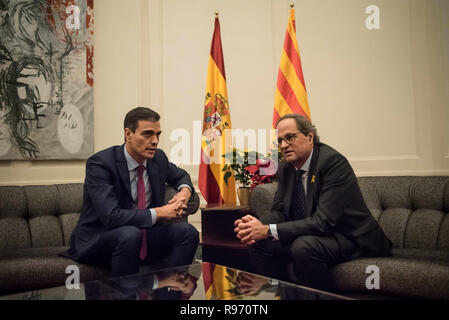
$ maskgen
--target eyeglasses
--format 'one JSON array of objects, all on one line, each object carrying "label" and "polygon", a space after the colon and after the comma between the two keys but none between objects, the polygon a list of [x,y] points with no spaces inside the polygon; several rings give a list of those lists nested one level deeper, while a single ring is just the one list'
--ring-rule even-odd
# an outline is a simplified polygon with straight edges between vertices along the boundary
[{"label": "eyeglasses", "polygon": [[284,141],[288,144],[291,144],[297,135],[303,132],[297,131],[299,132],[287,134],[284,138],[278,138],[278,144],[279,148],[281,146],[283,141]]}]

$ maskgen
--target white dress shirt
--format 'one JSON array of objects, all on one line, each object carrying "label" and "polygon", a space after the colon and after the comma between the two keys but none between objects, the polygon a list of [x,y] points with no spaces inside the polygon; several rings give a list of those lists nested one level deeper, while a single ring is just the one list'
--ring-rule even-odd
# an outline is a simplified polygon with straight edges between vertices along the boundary
[{"label": "white dress shirt", "polygon": [[[134,158],[131,157],[127,151],[125,145],[124,152],[127,163],[129,173],[131,192],[132,197],[134,204],[134,208],[137,208],[137,192],[138,174],[137,169],[141,164],[137,162]],[[146,168],[147,162],[141,163],[145,168],[143,175],[145,188],[146,200],[146,207],[148,207],[151,201],[151,186]],[[152,226],[156,221],[157,217],[155,209],[150,209],[151,219]]]},{"label": "white dress shirt", "polygon": [[[306,161],[301,168],[296,168],[295,167],[296,171],[301,170],[305,171],[304,172],[301,178],[302,178],[302,182],[304,189],[305,195],[307,198],[307,179],[310,166],[311,159],[313,154],[313,148],[312,151]],[[277,225],[275,224],[270,224],[269,226],[272,236],[273,234],[274,239],[279,240],[279,238],[277,230]]]},{"label": "white dress shirt", "polygon": [[[130,185],[131,189],[131,193],[134,204],[134,208],[137,208],[137,192],[138,174],[137,169],[141,164],[136,161],[135,159],[131,157],[127,151],[125,145],[124,150],[124,154],[127,162],[127,166],[129,171]],[[147,162],[146,160],[142,165],[143,165],[145,169],[143,172],[144,183],[145,187],[146,199],[146,207],[150,206],[151,198],[152,194],[151,185],[146,168]],[[151,222],[153,226],[156,221],[157,217],[156,210],[153,208],[149,209],[151,216]],[[189,185],[184,184],[179,186],[178,191],[184,187],[188,187],[190,191],[192,191]]]}]

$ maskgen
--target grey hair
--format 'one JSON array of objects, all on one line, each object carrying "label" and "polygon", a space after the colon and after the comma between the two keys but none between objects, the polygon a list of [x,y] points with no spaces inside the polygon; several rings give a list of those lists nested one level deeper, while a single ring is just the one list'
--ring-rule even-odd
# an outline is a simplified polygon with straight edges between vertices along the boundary
[{"label": "grey hair", "polygon": [[320,139],[315,126],[308,119],[301,115],[297,114],[286,114],[277,120],[276,124],[276,128],[278,126],[279,122],[285,119],[293,119],[295,120],[297,129],[305,135],[307,136],[311,133],[313,134],[314,144],[320,143]]}]

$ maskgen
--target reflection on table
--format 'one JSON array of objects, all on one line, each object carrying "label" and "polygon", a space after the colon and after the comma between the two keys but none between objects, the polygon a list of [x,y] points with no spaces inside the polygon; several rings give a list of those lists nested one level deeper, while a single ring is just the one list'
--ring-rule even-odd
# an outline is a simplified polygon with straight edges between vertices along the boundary
[{"label": "reflection on table", "polygon": [[196,262],[190,265],[159,270],[144,274],[138,274],[104,280],[81,283],[79,289],[69,289],[64,286],[30,291],[0,297],[0,300],[8,299],[15,300],[335,300],[347,298],[329,293],[284,282],[216,264],[205,262]]}]

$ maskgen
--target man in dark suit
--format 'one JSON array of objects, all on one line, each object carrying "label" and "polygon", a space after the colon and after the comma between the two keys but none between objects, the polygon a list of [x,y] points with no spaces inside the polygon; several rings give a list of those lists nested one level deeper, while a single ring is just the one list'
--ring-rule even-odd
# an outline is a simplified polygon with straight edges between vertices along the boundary
[{"label": "man in dark suit", "polygon": [[[364,201],[355,175],[347,159],[329,146],[320,142],[315,127],[305,118],[296,114],[289,114],[279,119],[276,127],[278,131],[278,142],[284,158],[277,171],[278,185],[271,212],[259,219],[249,215],[235,221],[235,231],[239,239],[249,246],[249,252],[253,263],[259,273],[278,279],[296,282],[303,285],[320,289],[329,289],[331,285],[329,266],[363,256],[387,256],[391,254],[391,243],[371,214]],[[288,276],[287,265],[292,266],[293,280]]]},{"label": "man in dark suit", "polygon": [[144,274],[130,275],[111,279],[104,281],[98,281],[86,282],[84,285],[86,300],[188,300],[193,294],[197,287],[198,278],[189,273],[185,266],[178,269],[161,270],[148,274]]},{"label": "man in dark suit", "polygon": [[[113,277],[138,273],[140,263],[152,263],[165,259],[164,267],[191,264],[199,241],[198,232],[193,226],[185,222],[158,224],[159,221],[180,218],[190,197],[193,187],[189,174],[184,170],[169,162],[164,152],[157,148],[161,132],[158,113],[148,108],[139,107],[129,111],[124,120],[125,144],[108,148],[93,155],[87,160],[82,212],[70,239],[70,248],[64,255],[77,261],[111,268]],[[168,203],[164,205],[166,183],[180,190]]]}]

